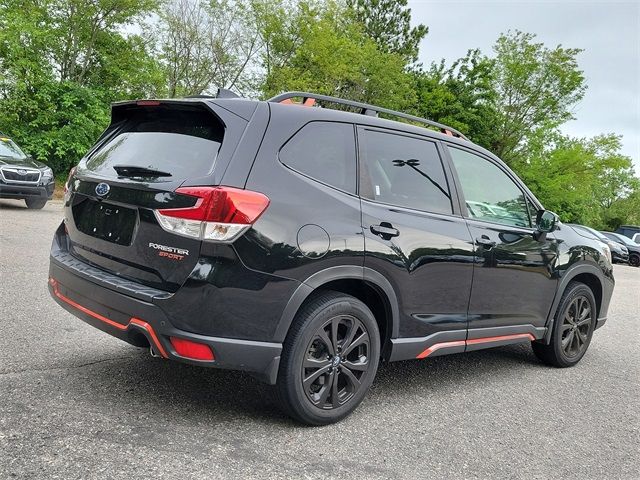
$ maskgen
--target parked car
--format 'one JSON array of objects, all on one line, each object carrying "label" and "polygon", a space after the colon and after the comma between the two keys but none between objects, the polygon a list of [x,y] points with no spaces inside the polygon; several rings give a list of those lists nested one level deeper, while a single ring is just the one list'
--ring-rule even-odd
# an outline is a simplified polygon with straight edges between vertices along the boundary
[{"label": "parked car", "polygon": [[592,228],[582,225],[574,224],[570,224],[570,226],[582,232],[593,235],[595,238],[608,245],[608,246],[611,251],[613,263],[629,263],[629,252],[625,245],[617,238],[611,238]]},{"label": "parked car", "polygon": [[[83,321],[133,345],[150,348],[154,356],[204,366],[247,371],[275,387],[284,410],[299,421],[315,425],[335,422],[352,412],[366,395],[381,361],[413,360],[517,343],[530,343],[541,361],[560,368],[575,365],[585,354],[595,329],[605,323],[614,283],[609,247],[560,223],[502,161],[446,125],[370,105],[315,94],[292,92],[264,101],[219,97],[121,102],[112,106],[112,123],[69,177],[64,220],[55,233],[50,256],[49,291],[56,302]],[[378,113],[436,128],[442,132],[377,117]],[[488,215],[467,205],[491,205]]]},{"label": "parked car", "polygon": [[633,238],[634,235],[640,233],[640,226],[624,225],[623,225],[616,229],[614,233],[620,234],[625,236],[629,238]]},{"label": "parked car", "polygon": [[611,239],[623,243],[629,252],[629,264],[636,267],[640,267],[640,246],[624,235],[618,233],[610,232],[601,232],[606,236]]},{"label": "parked car", "polygon": [[632,238],[632,240],[636,243],[640,244],[640,233],[635,233]]},{"label": "parked car", "polygon": [[53,194],[55,183],[52,170],[44,164],[35,160],[24,153],[15,142],[0,132],[0,198],[23,199],[29,209],[42,209]]}]

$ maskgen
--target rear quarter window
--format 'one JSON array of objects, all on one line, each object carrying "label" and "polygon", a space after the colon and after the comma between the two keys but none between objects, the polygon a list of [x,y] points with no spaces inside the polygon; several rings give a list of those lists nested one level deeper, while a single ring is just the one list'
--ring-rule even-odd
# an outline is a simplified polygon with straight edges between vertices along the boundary
[{"label": "rear quarter window", "polygon": [[135,110],[124,120],[114,127],[107,139],[86,161],[86,169],[105,177],[118,177],[115,167],[122,166],[143,168],[168,173],[170,181],[207,175],[212,169],[224,135],[224,127],[219,119],[213,114],[201,108],[181,108],[160,106],[139,108]]},{"label": "rear quarter window", "polygon": [[279,153],[279,160],[286,166],[304,175],[335,188],[354,194],[356,190],[356,154],[354,129],[353,124],[315,121],[307,124],[294,135],[281,149]]}]

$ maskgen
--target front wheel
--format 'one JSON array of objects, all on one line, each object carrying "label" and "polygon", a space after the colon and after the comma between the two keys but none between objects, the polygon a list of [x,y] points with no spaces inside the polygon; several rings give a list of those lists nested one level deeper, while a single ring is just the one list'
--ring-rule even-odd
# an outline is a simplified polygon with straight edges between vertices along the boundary
[{"label": "front wheel", "polygon": [[536,356],[545,363],[562,368],[576,365],[584,355],[590,343],[596,325],[596,304],[594,296],[590,288],[584,284],[577,282],[570,282],[562,297],[556,313],[551,340],[548,345],[537,342],[532,342],[532,347]]},{"label": "front wheel", "polygon": [[380,353],[380,337],[376,320],[369,308],[361,301],[353,297],[336,292],[324,292],[305,305],[297,315],[284,344],[277,384],[278,397],[285,412],[297,420],[310,425],[323,425],[336,422],[350,414],[360,403],[366,394],[376,374]]},{"label": "front wheel", "polygon": [[29,198],[24,200],[28,209],[42,209],[45,205],[47,201],[46,199],[34,198]]},{"label": "front wheel", "polygon": [[629,264],[632,266],[636,267],[640,266],[640,256],[636,254],[629,256]]}]

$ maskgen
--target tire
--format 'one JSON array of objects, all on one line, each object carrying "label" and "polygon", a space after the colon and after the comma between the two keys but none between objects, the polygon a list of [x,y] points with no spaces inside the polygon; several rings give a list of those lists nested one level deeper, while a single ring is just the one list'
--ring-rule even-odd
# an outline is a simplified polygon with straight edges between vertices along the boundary
[{"label": "tire", "polygon": [[640,256],[636,254],[634,254],[629,257],[629,265],[636,267],[639,267],[640,265]]},{"label": "tire", "polygon": [[284,343],[276,388],[279,401],[284,412],[298,421],[310,425],[324,425],[336,422],[350,414],[362,401],[375,377],[380,355],[380,335],[374,315],[364,303],[354,297],[337,292],[327,291],[321,293],[305,304],[297,314]]},{"label": "tire", "polygon": [[36,199],[30,198],[32,199],[25,199],[25,202],[28,209],[42,209],[45,205],[47,201],[46,199],[34,198]]},{"label": "tire", "polygon": [[589,345],[595,328],[597,307],[594,295],[590,288],[584,284],[571,281],[567,287],[560,301],[555,317],[551,339],[548,345],[537,342],[532,342],[532,347],[535,354],[542,362],[555,367],[564,368],[576,365],[584,355]]}]

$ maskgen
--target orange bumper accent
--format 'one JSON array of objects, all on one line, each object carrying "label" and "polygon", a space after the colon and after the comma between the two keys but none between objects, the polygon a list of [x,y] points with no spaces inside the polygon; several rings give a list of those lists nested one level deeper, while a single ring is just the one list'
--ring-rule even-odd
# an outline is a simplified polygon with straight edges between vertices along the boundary
[{"label": "orange bumper accent", "polygon": [[133,317],[130,318],[128,324],[124,325],[108,318],[88,308],[81,305],[62,294],[59,290],[57,281],[53,278],[49,278],[49,282],[52,287],[55,296],[64,302],[78,310],[110,326],[122,331],[126,331],[133,325],[146,331],[150,337],[156,349],[161,356],[166,359],[168,356],[152,326],[148,323],[140,319]]}]

